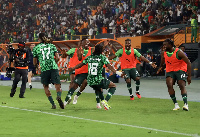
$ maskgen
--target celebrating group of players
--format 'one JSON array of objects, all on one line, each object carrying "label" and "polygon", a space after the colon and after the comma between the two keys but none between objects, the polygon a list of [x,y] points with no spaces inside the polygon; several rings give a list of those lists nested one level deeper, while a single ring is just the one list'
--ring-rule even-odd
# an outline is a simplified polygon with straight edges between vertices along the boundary
[{"label": "celebrating group of players", "polygon": [[[110,60],[116,57],[119,57],[121,63],[121,67],[122,71],[116,71],[110,64],[108,58],[104,55],[104,51],[105,47],[113,48],[109,43],[99,44],[94,47],[95,48],[89,46],[89,39],[82,39],[79,43],[78,48],[73,48],[66,52],[64,49],[62,52],[62,57],[65,58],[70,55],[69,69],[71,82],[69,88],[69,90],[64,102],[61,99],[61,86],[57,63],[59,59],[56,47],[46,38],[44,33],[39,33],[39,44],[33,48],[33,62],[36,67],[38,67],[37,61],[38,59],[40,63],[41,73],[41,83],[43,84],[46,95],[51,104],[53,109],[57,108],[49,90],[49,84],[52,83],[55,85],[57,96],[56,100],[59,102],[60,108],[64,109],[66,105],[70,103],[72,99],[71,99],[74,92],[79,86],[81,88],[74,97],[73,104],[77,103],[78,98],[87,85],[94,89],[96,96],[97,108],[101,108],[101,103],[106,111],[111,108],[108,104],[109,100],[115,92],[116,88],[116,85],[105,77],[102,73],[106,70],[103,68],[107,67],[115,74],[124,77],[125,81],[126,81],[128,90],[130,94],[130,100],[134,100],[134,96],[132,91],[131,82],[132,78],[136,83],[136,94],[138,98],[142,98],[139,91],[140,82],[140,78],[139,74],[136,69],[136,58],[139,58],[140,60],[150,64],[153,68],[157,67],[154,62],[151,62],[144,57],[135,49],[131,48],[131,40],[129,39],[125,40],[125,47],[119,50],[113,55],[109,57]],[[191,82],[191,64],[189,60],[185,54],[179,49],[174,47],[173,43],[170,39],[166,39],[163,44],[164,51],[162,55],[161,64],[157,74],[164,69],[164,62],[166,65],[166,82],[170,96],[176,106],[173,110],[181,109],[176,101],[175,92],[173,88],[173,84],[177,81],[180,88],[184,103],[183,110],[189,111],[187,100],[187,93],[185,88],[186,76],[189,85]],[[109,89],[105,99],[103,93],[103,89]]]}]

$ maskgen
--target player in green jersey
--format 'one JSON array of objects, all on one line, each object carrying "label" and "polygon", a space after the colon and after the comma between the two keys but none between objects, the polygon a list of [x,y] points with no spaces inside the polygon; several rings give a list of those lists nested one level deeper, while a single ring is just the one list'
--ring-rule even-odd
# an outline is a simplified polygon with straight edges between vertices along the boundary
[{"label": "player in green jersey", "polygon": [[[103,50],[103,46],[99,44],[100,45],[95,46],[95,50],[91,56],[89,56],[79,64],[72,68],[72,70],[78,69],[84,65],[88,64],[88,72],[87,81],[90,86],[96,91],[101,92],[101,89],[108,89],[109,87],[108,93],[104,101],[104,98],[101,102],[105,109],[106,110],[107,110],[112,107],[110,107],[107,102],[108,102],[111,97],[114,93],[116,89],[116,85],[112,82],[102,76],[103,67],[104,63],[112,72],[117,74],[121,76],[122,74],[122,72],[116,71],[110,64],[108,58],[102,55]],[[101,99],[104,97],[100,97]]]},{"label": "player in green jersey", "polygon": [[[41,82],[43,85],[45,92],[45,93],[48,98],[48,99],[52,105],[52,109],[55,109],[56,107],[56,106],[51,95],[51,93],[49,90],[49,84],[52,83],[55,85],[56,90],[57,94],[57,98],[56,98],[60,106],[60,108],[64,109],[64,105],[61,99],[61,95],[62,91],[61,90],[60,79],[57,62],[58,62],[59,58],[55,45],[50,43],[49,39],[46,38],[44,33],[40,33],[39,36],[39,44],[33,48],[33,54],[34,60],[33,58],[33,63],[37,68],[37,59],[39,60],[41,69]],[[55,55],[55,60],[54,58]]]}]

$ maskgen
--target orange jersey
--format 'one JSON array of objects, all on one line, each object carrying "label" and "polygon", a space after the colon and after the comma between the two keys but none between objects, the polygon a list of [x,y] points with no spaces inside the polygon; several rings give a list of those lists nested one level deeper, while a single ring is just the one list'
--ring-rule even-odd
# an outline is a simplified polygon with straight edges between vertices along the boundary
[{"label": "orange jersey", "polygon": [[176,55],[178,50],[180,49],[176,48],[172,56],[170,57],[168,57],[166,52],[164,52],[164,55],[166,67],[166,72],[178,71],[181,70],[186,72],[187,70],[187,64],[182,60],[177,59]]},{"label": "orange jersey", "polygon": [[131,54],[129,55],[126,54],[125,49],[124,47],[123,49],[123,53],[121,57],[119,58],[121,63],[121,69],[124,70],[122,69],[136,68],[136,61],[133,48],[131,48]]},{"label": "orange jersey", "polygon": [[[88,73],[88,65],[89,64],[85,65],[80,68],[75,70],[75,75],[86,73]],[[87,57],[91,55],[91,48],[90,46],[87,54],[85,57],[83,55],[82,58],[81,62]]]},{"label": "orange jersey", "polygon": [[74,54],[72,58],[70,58],[69,64],[69,68],[73,68],[74,67],[78,64],[82,62],[78,60],[77,52],[77,48],[76,47]]}]

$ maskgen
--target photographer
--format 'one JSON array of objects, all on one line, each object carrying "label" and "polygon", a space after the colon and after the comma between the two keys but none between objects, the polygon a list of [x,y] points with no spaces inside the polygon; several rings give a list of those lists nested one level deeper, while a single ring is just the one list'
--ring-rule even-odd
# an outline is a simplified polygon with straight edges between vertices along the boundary
[{"label": "photographer", "polygon": [[14,62],[15,70],[15,77],[13,81],[12,89],[11,90],[10,97],[13,97],[16,91],[17,85],[20,80],[21,75],[22,77],[22,83],[20,91],[19,98],[24,98],[24,94],[26,89],[26,85],[28,72],[28,63],[30,59],[30,57],[29,53],[27,49],[25,49],[25,43],[23,42],[19,42],[18,47],[19,48],[15,50]]}]

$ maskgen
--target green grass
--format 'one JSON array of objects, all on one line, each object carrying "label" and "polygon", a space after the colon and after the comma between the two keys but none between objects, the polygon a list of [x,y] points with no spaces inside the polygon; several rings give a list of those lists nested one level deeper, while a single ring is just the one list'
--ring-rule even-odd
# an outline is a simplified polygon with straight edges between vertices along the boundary
[{"label": "green grass", "polygon": [[[169,131],[187,134],[195,134],[200,136],[200,131],[199,129],[200,125],[199,114],[200,116],[199,102],[189,102],[190,111],[187,112],[182,110],[176,111],[171,111],[174,106],[171,100],[148,98],[135,99],[134,101],[130,101],[128,96],[120,96],[114,95],[108,104],[113,108],[107,111],[102,108],[100,110],[96,108],[95,94],[84,93],[80,96],[76,105],[70,104],[63,110],[59,108],[57,101],[55,100],[56,96],[55,91],[52,91],[52,95],[57,105],[57,109],[55,110],[50,109],[51,105],[49,102],[42,89],[32,89],[31,91],[27,88],[25,95],[26,98],[22,99],[18,98],[19,92],[19,87],[13,99],[9,97],[10,87],[0,86],[0,133],[0,137],[48,137],[53,137],[57,136],[60,137],[65,136],[69,137],[73,136],[74,137],[78,136],[83,137],[119,137],[117,136],[126,137],[138,136],[143,137],[180,137],[185,136],[173,133],[151,130],[156,129],[165,131]],[[67,92],[64,91],[62,95],[63,101]],[[20,110],[20,109],[25,109],[37,111],[42,111],[40,112],[36,112],[24,110]],[[104,123],[99,121],[118,123],[116,124]],[[138,128],[132,126],[145,127],[144,129]],[[179,105],[183,105],[183,102],[179,100]],[[8,107],[21,108],[19,109],[9,108]],[[65,117],[67,116],[74,116],[72,117]],[[9,106],[7,107],[1,107],[3,106]],[[131,127],[126,125],[132,125]],[[84,119],[77,119],[82,118]],[[98,121],[91,121],[96,120]],[[153,129],[146,129],[151,128]]]}]

